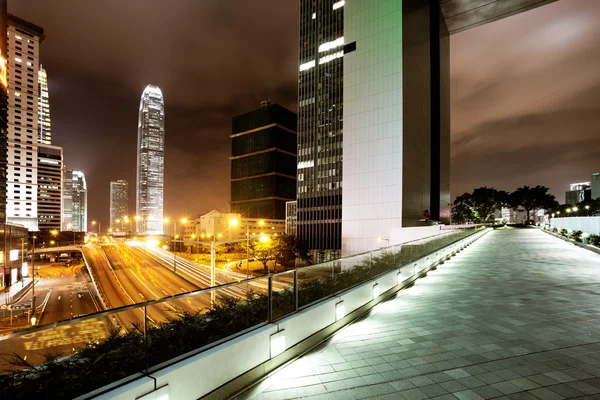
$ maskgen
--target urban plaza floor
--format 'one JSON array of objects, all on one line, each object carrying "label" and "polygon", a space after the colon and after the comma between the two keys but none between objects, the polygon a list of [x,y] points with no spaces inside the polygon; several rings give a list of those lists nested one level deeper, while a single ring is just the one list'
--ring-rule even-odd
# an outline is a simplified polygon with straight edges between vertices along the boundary
[{"label": "urban plaza floor", "polygon": [[243,399],[408,399],[545,399],[600,399],[600,256],[536,229],[493,230],[492,231],[392,299],[379,305],[367,316],[346,327],[328,341],[299,359],[289,364],[238,398]]}]

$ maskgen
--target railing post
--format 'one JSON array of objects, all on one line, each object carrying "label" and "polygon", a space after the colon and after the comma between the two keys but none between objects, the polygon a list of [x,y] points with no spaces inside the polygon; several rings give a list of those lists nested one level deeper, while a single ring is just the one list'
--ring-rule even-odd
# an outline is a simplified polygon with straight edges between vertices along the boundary
[{"label": "railing post", "polygon": [[294,270],[293,281],[294,298],[295,306],[295,311],[298,311],[299,300],[298,293],[299,295],[298,288],[298,273],[297,269]]},{"label": "railing post", "polygon": [[268,280],[268,322],[271,323],[272,321],[272,275],[269,275]]},{"label": "railing post", "polygon": [[143,315],[144,319],[143,324],[143,332],[144,348],[144,352],[146,364],[146,372],[147,374],[149,369],[148,350],[147,329],[147,307],[148,306],[144,305],[143,310]]}]

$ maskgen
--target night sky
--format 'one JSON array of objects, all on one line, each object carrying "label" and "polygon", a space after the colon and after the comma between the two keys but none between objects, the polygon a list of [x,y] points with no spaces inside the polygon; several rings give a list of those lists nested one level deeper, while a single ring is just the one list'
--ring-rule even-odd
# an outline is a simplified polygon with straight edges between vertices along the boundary
[{"label": "night sky", "polygon": [[[147,83],[160,86],[166,103],[165,217],[194,217],[212,209],[229,210],[229,162],[231,117],[258,107],[261,98],[267,97],[295,111],[297,102],[297,76],[298,0],[238,0],[216,1],[182,0],[109,0],[97,1],[65,0],[9,0],[9,12],[43,27],[47,36],[41,47],[41,62],[48,71],[53,143],[65,148],[65,164],[85,172],[88,185],[88,220],[99,219],[108,226],[110,180],[125,179],[130,182],[130,215],[135,213],[135,179],[137,123],[140,96]],[[562,203],[568,182],[588,180],[592,172],[600,169],[600,37],[600,0],[563,0],[545,7],[451,36],[452,158],[452,197],[482,185],[511,190],[523,184],[548,186]]]}]

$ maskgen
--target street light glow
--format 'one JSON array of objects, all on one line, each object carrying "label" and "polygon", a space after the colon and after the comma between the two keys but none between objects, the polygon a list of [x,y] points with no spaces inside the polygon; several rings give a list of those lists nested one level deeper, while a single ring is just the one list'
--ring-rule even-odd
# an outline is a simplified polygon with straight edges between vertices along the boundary
[{"label": "street light glow", "polygon": [[575,212],[579,211],[578,210],[578,207],[574,207],[572,210]]},{"label": "street light glow", "polygon": [[240,221],[238,219],[234,218],[229,220],[229,225],[233,227],[238,226]]},{"label": "street light glow", "polygon": [[52,229],[51,234],[54,236],[58,235],[58,231],[57,230],[53,230]]},{"label": "street light glow", "polygon": [[182,218],[181,221],[182,224],[186,224],[188,222],[187,218]]},{"label": "street light glow", "polygon": [[263,235],[260,239],[260,240],[262,243],[266,243],[270,241],[270,238],[269,237],[265,235],[264,237]]},{"label": "street light glow", "polygon": [[169,218],[164,218],[163,223],[169,223]]},{"label": "street light glow", "polygon": [[265,221],[261,220],[262,221],[258,221],[258,225],[260,226],[264,226],[265,225]]}]

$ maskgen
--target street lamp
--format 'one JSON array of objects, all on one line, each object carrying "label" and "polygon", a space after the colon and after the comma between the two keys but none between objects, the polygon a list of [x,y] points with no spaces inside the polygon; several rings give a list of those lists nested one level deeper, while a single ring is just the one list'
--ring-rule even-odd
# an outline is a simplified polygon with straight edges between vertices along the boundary
[{"label": "street lamp", "polygon": [[[177,222],[174,218],[173,223],[173,238],[174,236],[173,245],[173,265],[174,271],[176,274],[176,242],[175,240],[179,238],[179,235],[175,232],[177,232]],[[188,222],[187,218],[181,218],[180,222],[182,223],[180,224],[185,224]],[[164,224],[169,223],[169,218],[164,218],[163,222],[166,223]]]},{"label": "street lamp", "polygon": [[97,224],[98,226],[97,235],[100,236],[101,229],[101,225],[99,221],[98,222],[94,220],[92,221],[92,225],[96,225]]},{"label": "street lamp", "polygon": [[575,212],[577,212],[579,210],[578,207],[573,207],[572,211]]}]

